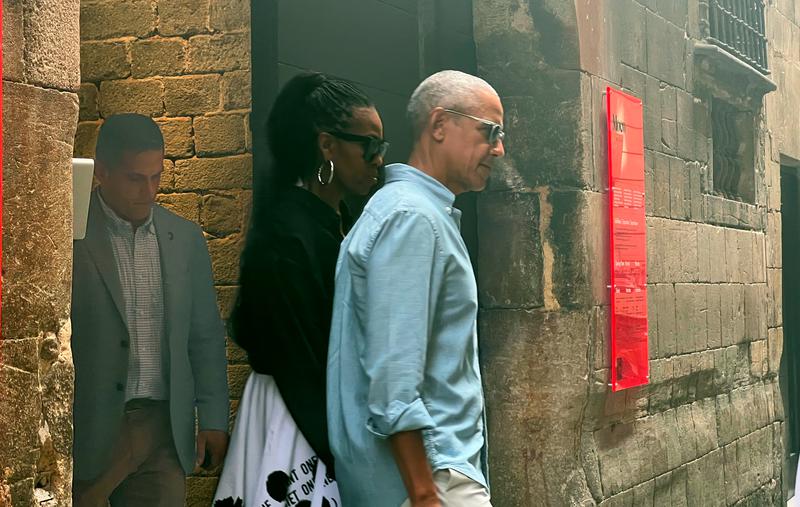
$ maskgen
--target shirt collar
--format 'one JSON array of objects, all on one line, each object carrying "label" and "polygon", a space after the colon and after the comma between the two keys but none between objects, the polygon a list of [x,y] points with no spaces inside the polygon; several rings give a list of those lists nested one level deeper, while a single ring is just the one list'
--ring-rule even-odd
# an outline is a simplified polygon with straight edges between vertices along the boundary
[{"label": "shirt collar", "polygon": [[[96,191],[99,202],[107,218],[109,219],[108,223],[110,227],[118,231],[122,231],[129,232],[133,230],[133,225],[129,222],[121,217],[113,211],[104,200],[99,189]],[[155,230],[153,222],[153,213],[152,206],[147,220],[138,228],[149,233],[155,233]]]},{"label": "shirt collar", "polygon": [[408,181],[416,184],[422,187],[433,197],[436,202],[440,204],[450,213],[455,199],[455,194],[448,189],[440,182],[431,176],[409,165],[400,163],[396,163],[385,166],[386,184],[396,181]]}]

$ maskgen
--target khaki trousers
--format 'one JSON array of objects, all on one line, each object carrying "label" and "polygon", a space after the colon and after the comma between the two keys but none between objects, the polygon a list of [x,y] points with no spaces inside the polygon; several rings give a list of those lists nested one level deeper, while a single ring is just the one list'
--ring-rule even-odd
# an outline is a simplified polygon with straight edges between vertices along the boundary
[{"label": "khaki trousers", "polygon": [[[480,484],[459,472],[451,469],[445,469],[434,472],[433,477],[442,507],[492,507],[488,491]],[[408,498],[400,507],[411,507],[411,503]]]},{"label": "khaki trousers", "polygon": [[169,412],[169,402],[137,399],[129,401],[126,405],[118,439],[115,443],[110,464],[107,469],[96,478],[89,481],[76,481],[73,485],[74,507],[108,507],[136,507],[145,506],[168,507],[183,506],[185,502],[185,474],[180,464],[172,437]]}]

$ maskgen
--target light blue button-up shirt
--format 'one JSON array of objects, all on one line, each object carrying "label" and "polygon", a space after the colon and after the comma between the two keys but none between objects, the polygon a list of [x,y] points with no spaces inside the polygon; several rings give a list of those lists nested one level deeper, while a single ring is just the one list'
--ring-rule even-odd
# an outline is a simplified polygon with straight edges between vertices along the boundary
[{"label": "light blue button-up shirt", "polygon": [[466,247],[460,234],[460,211],[452,207],[455,195],[435,179],[408,165],[394,164],[387,167],[386,185],[374,195],[341,246],[336,272],[336,285],[328,363],[328,401],[329,433],[343,505],[349,507],[399,506],[408,496],[397,467],[387,437],[400,431],[421,430],[428,459],[433,470],[455,469],[486,487],[484,405],[478,358],[476,320],[478,306],[476,282]]}]

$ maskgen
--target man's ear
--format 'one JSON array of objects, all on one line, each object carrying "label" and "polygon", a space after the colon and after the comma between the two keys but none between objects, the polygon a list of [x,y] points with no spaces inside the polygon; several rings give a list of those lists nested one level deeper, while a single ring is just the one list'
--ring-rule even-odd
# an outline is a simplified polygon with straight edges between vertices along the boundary
[{"label": "man's ear", "polygon": [[443,142],[445,137],[445,127],[446,119],[445,117],[446,113],[442,107],[436,107],[430,112],[428,120],[428,128],[431,133],[431,135],[436,142]]},{"label": "man's ear", "polygon": [[323,156],[324,160],[328,161],[332,159],[333,155],[334,138],[329,133],[325,132],[319,132],[317,141],[319,149]]},{"label": "man's ear", "polygon": [[104,162],[100,160],[96,159],[94,167],[94,177],[95,181],[102,185],[104,181],[106,181],[108,177],[108,165]]}]

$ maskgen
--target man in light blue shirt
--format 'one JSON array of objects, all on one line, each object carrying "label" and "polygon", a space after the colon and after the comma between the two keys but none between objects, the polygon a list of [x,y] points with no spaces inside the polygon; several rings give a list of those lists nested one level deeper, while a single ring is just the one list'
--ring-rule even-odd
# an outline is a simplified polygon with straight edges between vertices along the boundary
[{"label": "man in light blue shirt", "polygon": [[484,189],[495,158],[503,156],[503,109],[496,91],[482,79],[456,71],[443,71],[426,78],[414,92],[407,108],[416,140],[408,165],[395,163],[386,168],[386,185],[374,195],[342,245],[337,265],[335,298],[328,363],[328,399],[329,433],[343,505],[348,507],[401,506],[490,506],[486,473],[486,439],[483,396],[478,357],[476,322],[478,305],[476,283],[468,252],[460,234],[460,211],[452,207],[456,194]]}]

